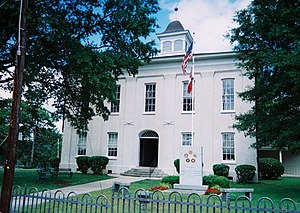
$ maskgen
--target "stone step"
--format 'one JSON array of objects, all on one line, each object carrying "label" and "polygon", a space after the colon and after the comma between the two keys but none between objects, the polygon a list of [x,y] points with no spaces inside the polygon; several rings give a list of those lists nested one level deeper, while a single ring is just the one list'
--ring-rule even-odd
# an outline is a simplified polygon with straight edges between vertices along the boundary
[{"label": "stone step", "polygon": [[155,168],[133,168],[129,170],[124,172],[125,173],[121,173],[121,175],[127,176],[144,177],[159,177],[157,178],[163,177],[168,175],[166,174],[159,169]]}]

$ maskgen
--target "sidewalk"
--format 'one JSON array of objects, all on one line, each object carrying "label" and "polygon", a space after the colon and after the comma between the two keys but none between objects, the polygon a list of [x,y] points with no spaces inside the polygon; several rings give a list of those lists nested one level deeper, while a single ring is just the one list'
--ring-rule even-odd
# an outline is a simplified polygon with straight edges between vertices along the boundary
[{"label": "sidewalk", "polygon": [[50,190],[51,193],[53,193],[57,191],[58,190],[62,191],[65,194],[67,194],[71,192],[75,192],[77,194],[81,194],[88,193],[94,191],[110,188],[112,187],[114,182],[131,183],[137,181],[143,180],[147,178],[148,177],[136,177],[126,176],[122,176],[115,174],[109,175],[117,178],[113,178],[105,180],[93,182],[85,184],[78,185],[66,187]]}]

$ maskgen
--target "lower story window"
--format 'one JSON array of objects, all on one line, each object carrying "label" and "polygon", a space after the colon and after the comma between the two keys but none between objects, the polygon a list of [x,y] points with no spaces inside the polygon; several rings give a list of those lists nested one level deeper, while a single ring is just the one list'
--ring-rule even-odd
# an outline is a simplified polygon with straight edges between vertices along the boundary
[{"label": "lower story window", "polygon": [[112,133],[108,133],[108,156],[112,157],[116,157],[117,155],[117,147],[118,137],[118,133],[114,133],[116,132]]},{"label": "lower story window", "polygon": [[86,147],[87,133],[85,132],[79,134],[79,139],[77,145],[78,150],[77,153],[79,155],[86,155]]},{"label": "lower story window", "polygon": [[234,161],[235,159],[235,150],[234,137],[234,133],[222,133],[222,148],[223,160],[226,161]]},{"label": "lower story window", "polygon": [[182,134],[182,146],[191,146],[192,144],[192,136],[191,132],[185,132],[183,133]]}]

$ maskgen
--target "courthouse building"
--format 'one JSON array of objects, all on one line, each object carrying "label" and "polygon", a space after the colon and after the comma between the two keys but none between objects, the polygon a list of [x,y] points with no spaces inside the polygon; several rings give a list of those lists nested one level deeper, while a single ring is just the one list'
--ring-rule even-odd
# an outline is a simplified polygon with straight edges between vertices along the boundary
[{"label": "courthouse building", "polygon": [[[194,76],[195,82],[192,93],[187,93],[187,86],[189,82],[189,75],[184,75],[181,69],[181,62],[186,51],[192,41],[192,37],[189,31],[184,29],[179,20],[170,23],[164,32],[157,34],[160,41],[161,53],[148,64],[140,67],[138,75],[134,77],[125,74],[119,77],[116,93],[118,104],[111,106],[111,114],[108,121],[103,121],[102,117],[96,117],[88,124],[89,131],[85,134],[77,135],[75,129],[66,121],[64,129],[62,155],[60,167],[77,168],[75,157],[82,155],[95,156],[106,156],[110,159],[106,170],[113,173],[123,173],[133,169],[145,169],[161,171],[164,175],[173,175],[177,173],[172,162],[179,157],[181,147],[192,145],[202,147],[203,171],[204,175],[212,174],[212,166],[221,162],[230,166],[230,176],[235,177],[234,167],[241,164],[250,164],[257,167],[257,151],[249,146],[256,140],[248,137],[232,128],[235,116],[250,109],[250,104],[242,101],[236,94],[245,90],[252,82],[243,75],[243,71],[235,67],[235,52],[194,53]],[[192,64],[192,60],[189,60],[189,68]]]}]

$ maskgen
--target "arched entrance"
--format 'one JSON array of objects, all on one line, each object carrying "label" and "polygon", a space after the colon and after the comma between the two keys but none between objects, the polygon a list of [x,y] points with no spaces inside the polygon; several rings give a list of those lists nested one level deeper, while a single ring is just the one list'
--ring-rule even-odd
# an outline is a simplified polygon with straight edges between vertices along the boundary
[{"label": "arched entrance", "polygon": [[140,136],[140,157],[139,166],[148,167],[157,167],[158,163],[158,147],[159,137],[157,133],[153,131],[144,131]]}]

